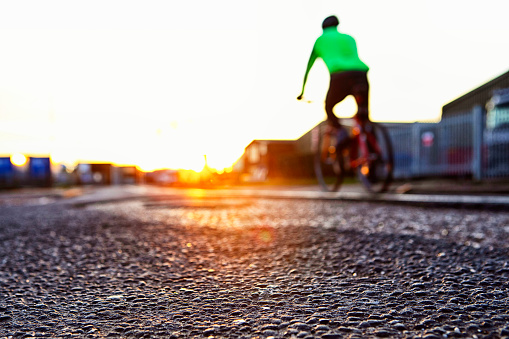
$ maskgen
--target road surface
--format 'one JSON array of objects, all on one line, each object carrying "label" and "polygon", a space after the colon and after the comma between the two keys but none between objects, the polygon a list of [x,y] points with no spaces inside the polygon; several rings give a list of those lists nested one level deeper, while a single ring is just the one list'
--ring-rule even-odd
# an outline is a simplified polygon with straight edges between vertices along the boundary
[{"label": "road surface", "polygon": [[0,207],[0,337],[146,338],[151,337],[184,338],[192,337],[241,338],[350,338],[383,337],[406,338],[496,338],[509,336],[509,210],[464,207],[457,208],[315,198],[225,196],[200,190],[141,190],[137,188],[68,190],[63,194],[14,194],[2,196]]}]

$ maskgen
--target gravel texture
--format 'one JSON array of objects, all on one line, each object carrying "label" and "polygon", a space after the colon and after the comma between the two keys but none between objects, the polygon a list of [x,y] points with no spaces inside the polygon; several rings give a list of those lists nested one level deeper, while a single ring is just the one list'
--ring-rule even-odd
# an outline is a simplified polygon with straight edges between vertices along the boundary
[{"label": "gravel texture", "polygon": [[332,201],[241,199],[161,199],[85,205],[79,207],[53,203],[38,205],[30,202],[0,205],[0,337],[81,337],[170,338],[193,337],[239,338],[359,338],[374,337],[413,338],[509,338],[509,212],[499,211],[432,208]]}]

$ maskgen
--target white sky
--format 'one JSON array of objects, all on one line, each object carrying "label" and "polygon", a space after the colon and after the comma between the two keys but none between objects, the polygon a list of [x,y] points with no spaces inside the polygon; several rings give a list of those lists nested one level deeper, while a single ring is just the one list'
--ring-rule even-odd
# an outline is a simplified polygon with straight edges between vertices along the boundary
[{"label": "white sky", "polygon": [[[321,34],[321,22],[327,15],[336,14],[341,19],[340,31],[356,37],[360,56],[370,67],[371,101],[372,120],[401,121],[438,120],[443,105],[468,91],[509,70],[509,28],[505,18],[509,5],[506,0],[487,0],[475,3],[455,0],[389,1],[369,0],[347,1],[258,0],[130,1],[121,0],[55,1],[0,0],[0,153],[51,154],[54,160],[77,161],[108,161],[120,164],[135,164],[147,169],[162,167],[195,168],[203,163],[203,155],[207,154],[209,165],[220,169],[231,165],[251,140],[297,138],[325,117],[322,104],[328,85],[328,74],[322,62],[317,62],[311,72],[305,96],[312,104],[297,101],[307,60],[315,39]],[[349,100],[336,108],[340,115],[352,115],[355,105]]]}]

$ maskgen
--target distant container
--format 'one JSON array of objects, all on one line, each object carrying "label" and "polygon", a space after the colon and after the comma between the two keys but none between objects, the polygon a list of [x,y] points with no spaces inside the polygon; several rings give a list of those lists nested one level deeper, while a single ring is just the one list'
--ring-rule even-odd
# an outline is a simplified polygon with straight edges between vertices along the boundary
[{"label": "distant container", "polygon": [[52,181],[51,162],[49,157],[30,157],[28,163],[29,183],[31,186],[44,187],[49,187],[52,185]]},{"label": "distant container", "polygon": [[93,178],[94,184],[99,185],[111,185],[112,183],[112,174],[113,168],[112,164],[106,163],[93,163],[95,164],[91,164],[91,170],[93,174]]},{"label": "distant container", "polygon": [[98,163],[86,164],[82,163],[78,165],[78,172],[77,170],[78,178],[78,184],[83,185],[112,185],[112,178],[113,166],[108,163]]},{"label": "distant container", "polygon": [[11,161],[10,157],[0,157],[0,188],[10,188],[14,187],[15,183],[14,177],[15,179],[14,167]]},{"label": "distant container", "polygon": [[162,169],[164,170],[157,170],[146,174],[146,182],[149,183],[163,186],[176,184],[179,180],[178,171],[174,170],[166,169]]},{"label": "distant container", "polygon": [[141,171],[137,167],[133,166],[123,166],[119,167],[113,167],[112,176],[112,184],[114,185],[135,184],[140,184],[143,180],[143,175]]},{"label": "distant container", "polygon": [[89,164],[80,163],[79,165],[78,163],[76,174],[77,172],[77,178],[78,184],[82,185],[86,185],[93,184],[93,177],[91,169],[91,165]]}]

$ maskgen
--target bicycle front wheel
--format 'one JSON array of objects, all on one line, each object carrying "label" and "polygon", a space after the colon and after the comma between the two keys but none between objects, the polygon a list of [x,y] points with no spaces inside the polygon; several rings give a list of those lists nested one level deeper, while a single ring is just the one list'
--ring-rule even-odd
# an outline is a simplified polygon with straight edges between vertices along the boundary
[{"label": "bicycle front wheel", "polygon": [[326,131],[322,132],[319,128],[325,126],[319,126],[315,132],[314,130],[315,145],[314,168],[316,177],[323,191],[338,191],[344,179],[344,174],[343,157],[341,153],[337,148],[337,137],[335,133]]},{"label": "bicycle front wheel", "polygon": [[362,157],[363,161],[357,168],[357,173],[360,180],[369,192],[378,193],[387,191],[393,178],[393,169],[394,165],[393,156],[393,147],[388,133],[386,129],[383,125],[373,122],[368,122],[365,126],[364,132],[362,136],[364,138],[365,144]]}]

